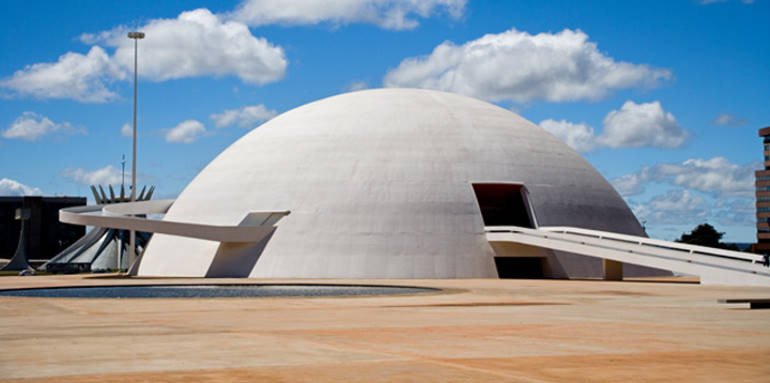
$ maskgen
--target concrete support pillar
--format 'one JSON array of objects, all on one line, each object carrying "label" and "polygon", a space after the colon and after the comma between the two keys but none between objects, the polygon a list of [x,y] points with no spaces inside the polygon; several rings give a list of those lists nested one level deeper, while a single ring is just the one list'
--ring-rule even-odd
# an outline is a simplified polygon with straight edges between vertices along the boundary
[{"label": "concrete support pillar", "polygon": [[27,238],[29,231],[29,216],[25,218],[21,218],[21,229],[17,249],[14,255],[11,259],[0,271],[15,271],[28,270],[32,269],[28,262],[28,249],[27,251],[28,243]]},{"label": "concrete support pillar", "polygon": [[607,259],[602,259],[603,273],[603,280],[621,281],[623,278],[623,264],[624,263]]}]

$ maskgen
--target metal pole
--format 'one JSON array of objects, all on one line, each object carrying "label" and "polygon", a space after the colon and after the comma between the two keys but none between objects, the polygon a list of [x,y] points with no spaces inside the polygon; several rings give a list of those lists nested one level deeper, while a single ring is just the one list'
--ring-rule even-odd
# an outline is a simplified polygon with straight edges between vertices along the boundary
[{"label": "metal pole", "polygon": [[[132,168],[131,202],[134,202],[136,197],[136,151],[137,129],[137,70],[138,62],[137,58],[138,44],[138,39],[143,38],[144,34],[140,32],[130,32],[127,37],[134,39],[135,44],[134,65],[134,98],[133,121],[133,145]],[[135,261],[136,255],[136,234],[134,230],[130,230],[129,253],[129,267]]]},{"label": "metal pole", "polygon": [[[116,259],[116,267],[115,269],[119,271],[121,269],[123,256],[124,256],[125,236],[124,234],[119,237],[120,245]],[[122,178],[120,198],[120,202],[124,202],[125,194],[125,162],[126,164],[125,154],[123,154],[121,159],[122,171]]]},{"label": "metal pole", "polygon": [[123,191],[125,188],[125,155],[123,154],[121,162],[122,168],[122,183],[121,185]]},{"label": "metal pole", "polygon": [[[138,39],[134,39],[135,43],[134,78],[134,97],[133,120],[133,147],[132,170],[132,180],[131,201],[134,202],[135,201],[136,179],[136,145],[137,127],[136,129],[137,115],[137,57]],[[133,247],[133,238],[131,242]],[[132,232],[132,239],[133,237],[133,230]]]}]

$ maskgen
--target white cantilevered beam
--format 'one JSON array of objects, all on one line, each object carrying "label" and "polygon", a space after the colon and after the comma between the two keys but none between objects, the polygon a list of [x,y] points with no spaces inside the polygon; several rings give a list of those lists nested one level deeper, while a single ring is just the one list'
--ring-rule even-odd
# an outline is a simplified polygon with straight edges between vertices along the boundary
[{"label": "white cantilevered beam", "polygon": [[178,222],[143,218],[131,215],[162,214],[168,210],[175,200],[156,200],[152,201],[131,202],[106,205],[84,206],[61,209],[59,214],[61,222],[80,225],[92,226],[166,234],[222,242],[258,242],[268,235],[274,228],[274,224],[282,217],[289,214],[289,210],[265,211],[249,212],[238,226],[213,225],[185,222]]}]

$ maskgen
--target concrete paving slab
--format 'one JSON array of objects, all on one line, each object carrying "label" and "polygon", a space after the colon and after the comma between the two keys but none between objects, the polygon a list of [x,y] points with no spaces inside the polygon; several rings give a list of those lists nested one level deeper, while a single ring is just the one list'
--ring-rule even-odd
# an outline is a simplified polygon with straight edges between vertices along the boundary
[{"label": "concrete paving slab", "polygon": [[455,280],[357,280],[149,279],[72,275],[67,276],[0,277],[0,289],[63,286],[225,283],[325,283],[421,286],[443,289],[436,293],[388,296],[346,297],[143,299],[28,298],[0,296],[0,382],[180,381],[293,381],[308,382],[369,381],[515,381],[525,382],[556,381],[766,381],[770,373],[770,310],[749,310],[747,306],[718,304],[717,299],[770,297],[770,289],[710,286],[666,281],[591,281],[467,279]]}]

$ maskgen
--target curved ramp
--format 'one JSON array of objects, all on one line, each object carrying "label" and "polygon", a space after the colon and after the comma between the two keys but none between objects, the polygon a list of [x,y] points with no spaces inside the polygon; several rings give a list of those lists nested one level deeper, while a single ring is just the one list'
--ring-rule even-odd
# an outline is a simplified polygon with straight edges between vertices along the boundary
[{"label": "curved ramp", "polygon": [[701,284],[770,286],[770,268],[762,265],[762,255],[719,249],[601,231],[569,227],[542,227],[535,229],[513,226],[487,226],[485,229],[488,242],[511,242],[561,251],[608,260],[667,270],[677,273],[700,276]]},{"label": "curved ramp", "polygon": [[165,234],[223,242],[259,242],[273,230],[273,224],[289,213],[287,210],[250,212],[246,214],[241,224],[234,226],[227,226],[151,219],[135,216],[150,214],[165,214],[175,200],[156,200],[152,201],[131,202],[103,205],[83,206],[61,209],[59,214],[61,222],[73,224]]},{"label": "curved ramp", "polygon": [[[231,261],[240,255],[242,248],[254,245],[268,239],[276,228],[275,224],[282,218],[291,212],[287,210],[247,212],[238,225],[216,225],[194,222],[181,222],[147,218],[146,215],[165,214],[174,202],[174,200],[146,200],[137,202],[127,202],[102,205],[72,207],[59,210],[59,220],[64,223],[110,228],[112,233],[118,229],[150,233],[158,233],[221,242],[217,258],[221,261],[205,276],[236,276],[228,267],[244,266]],[[137,275],[141,261],[141,256],[128,267],[130,275]],[[245,267],[239,269],[251,269]]]}]

